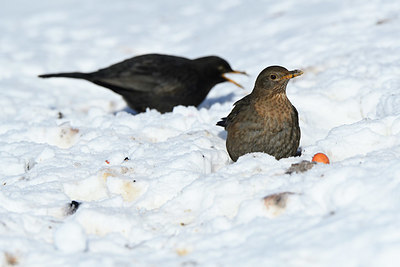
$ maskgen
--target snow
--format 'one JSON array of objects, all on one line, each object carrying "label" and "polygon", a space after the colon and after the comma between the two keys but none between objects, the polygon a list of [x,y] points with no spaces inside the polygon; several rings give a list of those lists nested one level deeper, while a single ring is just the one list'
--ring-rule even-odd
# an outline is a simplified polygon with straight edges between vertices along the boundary
[{"label": "snow", "polygon": [[[238,1],[133,1],[79,0],[41,1],[14,0],[2,4],[0,31],[0,159],[0,263],[5,266],[358,266],[397,266],[400,259],[400,89],[399,5],[394,1],[385,0],[323,1]],[[82,81],[67,79],[38,79],[37,74],[62,71],[93,71],[136,55],[155,52],[195,58],[206,55],[218,55],[228,60],[234,69],[245,70],[251,77],[230,76],[247,88],[242,90],[229,83],[217,85],[199,108],[178,106],[171,113],[161,114],[154,110],[135,115],[119,96],[104,88]],[[265,153],[246,154],[233,164],[225,149],[226,132],[215,123],[229,113],[234,102],[249,93],[259,72],[269,65],[280,65],[290,69],[302,69],[305,73],[289,82],[287,93],[300,115],[302,157],[277,160]],[[332,164],[317,164],[307,172],[285,173],[292,164],[311,159],[316,152],[324,152]],[[81,203],[76,210],[71,208],[72,200]]]},{"label": "snow", "polygon": [[83,252],[86,248],[86,235],[81,225],[76,222],[66,221],[55,231],[54,240],[54,244],[56,248],[66,253],[74,253]]}]

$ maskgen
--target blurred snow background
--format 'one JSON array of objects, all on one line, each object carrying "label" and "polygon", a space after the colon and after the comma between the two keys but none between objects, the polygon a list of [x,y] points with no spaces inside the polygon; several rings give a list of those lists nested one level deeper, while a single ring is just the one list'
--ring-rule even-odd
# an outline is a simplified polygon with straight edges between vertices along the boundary
[{"label": "blurred snow background", "polygon": [[[238,1],[127,1],[89,0],[31,1],[4,1],[0,13],[0,180],[0,261],[3,265],[44,266],[396,266],[400,258],[400,81],[399,5],[394,1],[382,0],[360,1]],[[153,110],[137,115],[129,113],[121,97],[104,88],[83,81],[63,79],[40,80],[38,74],[62,71],[93,71],[133,56],[154,52],[184,56],[191,58],[215,54],[227,59],[233,68],[247,71],[251,77],[234,76],[247,90],[241,90],[229,83],[217,85],[199,109],[192,107],[176,107],[173,112],[162,115]],[[235,163],[230,162],[225,149],[225,132],[214,124],[230,112],[233,103],[250,92],[258,73],[268,65],[281,65],[289,69],[303,69],[305,74],[289,83],[287,94],[300,114],[302,157],[276,161],[273,157],[259,153],[244,156]],[[317,152],[324,152],[330,157],[331,165],[317,165],[306,173],[285,174],[291,164],[310,159]],[[81,203],[75,214],[69,203],[73,200]]]}]

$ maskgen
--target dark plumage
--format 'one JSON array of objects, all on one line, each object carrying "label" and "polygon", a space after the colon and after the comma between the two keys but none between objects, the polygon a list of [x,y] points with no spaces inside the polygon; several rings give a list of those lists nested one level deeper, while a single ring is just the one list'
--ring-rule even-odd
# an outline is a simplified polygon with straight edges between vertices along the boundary
[{"label": "dark plumage", "polygon": [[192,60],[186,58],[168,55],[152,54],[148,54],[131,58],[121,62],[91,73],[84,73],[76,72],[38,75],[42,78],[61,77],[83,79],[110,89],[116,93],[120,94],[131,108],[139,112],[143,112],[148,108],[153,108],[163,112],[167,112],[172,111],[173,107],[178,105],[191,106],[189,105],[197,106],[204,100],[209,92],[216,84],[228,81],[242,87],[232,80],[223,75],[227,73],[246,73],[232,70],[228,62],[221,58],[216,56],[210,56],[199,58]]},{"label": "dark plumage", "polygon": [[270,66],[263,70],[257,78],[254,89],[251,93],[235,103],[232,112],[226,117],[216,124],[225,127],[227,134],[226,147],[231,158],[234,162],[241,156],[247,153],[256,152],[265,152],[279,159],[296,155],[297,149],[299,145],[300,135],[300,130],[298,120],[298,113],[295,107],[291,104],[286,95],[286,86],[291,78],[301,75],[303,72],[299,70],[289,71],[285,68],[278,66]]}]

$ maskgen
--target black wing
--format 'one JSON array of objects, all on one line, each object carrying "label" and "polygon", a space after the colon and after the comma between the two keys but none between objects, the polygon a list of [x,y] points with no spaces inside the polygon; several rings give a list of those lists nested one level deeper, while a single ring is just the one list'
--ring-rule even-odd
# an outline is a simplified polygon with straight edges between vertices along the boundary
[{"label": "black wing", "polygon": [[174,56],[153,54],[149,54],[132,58],[110,66],[95,72],[91,73],[91,81],[99,85],[110,88],[115,91],[121,90],[126,92],[132,90],[142,92],[161,93],[167,93],[175,91],[184,91],[188,87],[194,87],[199,79],[197,72],[192,66],[189,59]]}]

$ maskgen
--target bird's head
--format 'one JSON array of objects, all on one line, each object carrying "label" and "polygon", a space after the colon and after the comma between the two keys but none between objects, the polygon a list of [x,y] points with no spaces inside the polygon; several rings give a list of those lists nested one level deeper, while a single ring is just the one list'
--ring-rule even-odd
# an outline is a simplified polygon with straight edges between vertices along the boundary
[{"label": "bird's head", "polygon": [[296,70],[290,71],[283,67],[279,66],[271,66],[266,68],[261,72],[257,78],[255,85],[255,90],[268,90],[272,92],[278,93],[285,92],[286,86],[289,80],[295,77],[302,75],[304,71]]},{"label": "bird's head", "polygon": [[206,77],[213,81],[215,84],[220,83],[227,81],[232,83],[236,85],[241,88],[243,88],[243,86],[231,79],[225,75],[231,73],[237,74],[241,74],[248,75],[243,71],[233,70],[227,61],[219,57],[215,56],[208,56],[196,59],[195,60],[200,66]]}]

